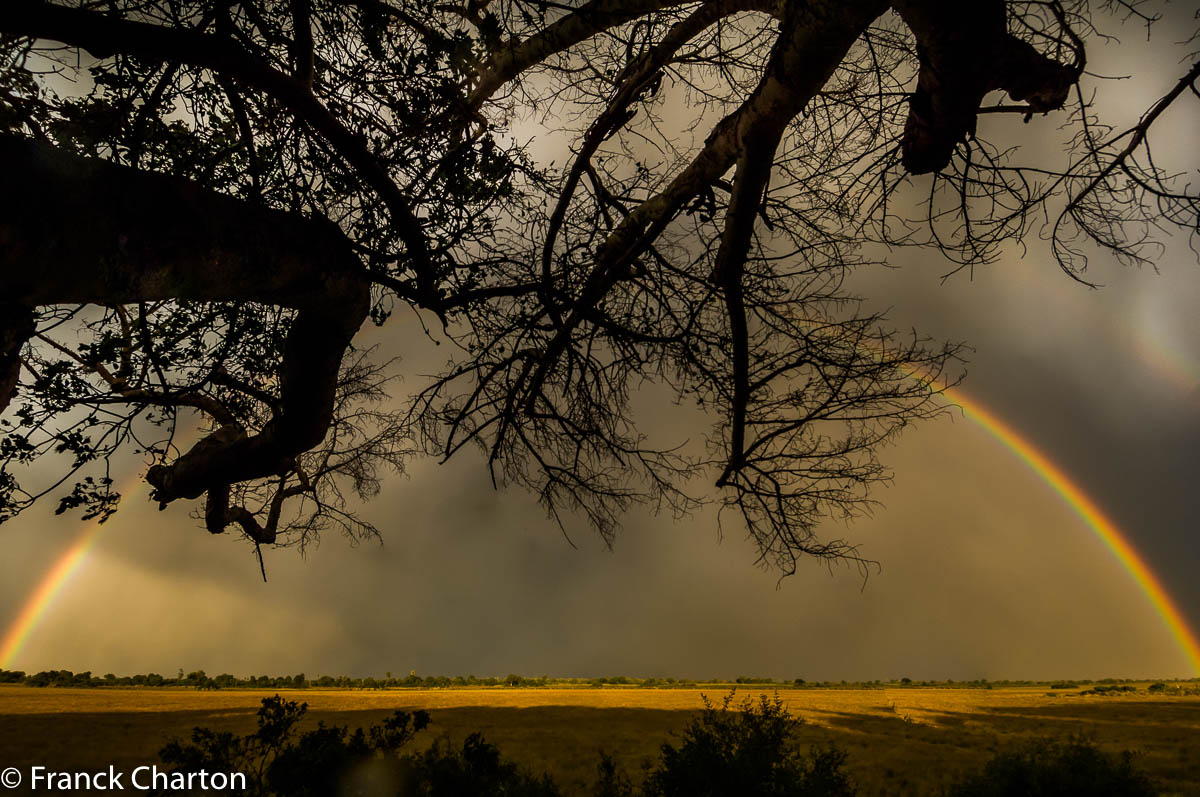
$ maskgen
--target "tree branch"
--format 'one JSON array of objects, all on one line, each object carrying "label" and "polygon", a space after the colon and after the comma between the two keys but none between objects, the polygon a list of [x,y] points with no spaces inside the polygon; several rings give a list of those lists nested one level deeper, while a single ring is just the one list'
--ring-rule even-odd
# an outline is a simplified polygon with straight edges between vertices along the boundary
[{"label": "tree branch", "polygon": [[541,272],[544,285],[543,303],[547,305],[559,324],[551,280],[552,257],[557,237],[581,177],[589,167],[591,159],[601,144],[628,120],[628,109],[660,77],[663,69],[686,43],[708,27],[729,15],[761,6],[761,0],[719,0],[705,5],[670,28],[659,43],[624,71],[616,92],[606,107],[593,122],[584,138],[548,221],[548,227],[542,246]]},{"label": "tree branch", "polygon": [[252,56],[234,40],[191,30],[173,29],[60,6],[38,0],[8,0],[0,5],[0,30],[13,35],[47,39],[83,48],[100,59],[120,53],[167,62],[181,62],[234,77],[244,85],[268,94],[321,136],[346,161],[383,200],[413,262],[418,278],[419,300],[431,306],[436,304],[435,275],[430,250],[420,220],[415,216],[408,201],[360,137],[342,125],[312,93],[304,82],[289,76]]},{"label": "tree branch", "polygon": [[[20,350],[36,331],[33,307],[3,300],[0,304],[0,415],[4,412],[15,393],[19,379],[21,364]],[[0,246],[4,245],[0,238]]]},{"label": "tree branch", "polygon": [[477,109],[502,86],[529,68],[562,51],[603,31],[658,10],[686,4],[689,0],[591,0],[576,10],[560,18],[538,33],[522,41],[511,39],[502,43],[489,59],[469,100],[471,106]]},{"label": "tree branch", "polygon": [[946,167],[957,145],[975,132],[976,118],[983,98],[990,90],[1005,89],[1015,101],[1026,101],[1034,112],[1046,112],[1063,107],[1071,86],[1079,77],[1083,69],[1082,54],[1076,64],[1068,67],[1041,54],[1031,45],[1007,33],[1005,0],[980,0],[966,4],[957,0],[896,0],[895,7],[916,38],[920,69],[901,143],[903,166],[912,174],[934,173]]},{"label": "tree branch", "polygon": [[[339,367],[349,341],[367,317],[370,301],[367,276],[337,228],[327,221],[262,208],[200,188],[185,180],[66,154],[50,146],[11,137],[0,137],[0,170],[23,190],[0,192],[0,294],[25,307],[69,303],[121,304],[168,299],[187,301],[254,301],[297,309],[284,344],[278,409],[257,435],[229,437],[228,425],[202,440],[171,464],[154,466],[146,475],[161,503],[200,496],[206,490],[279,472],[323,439],[330,422]],[[64,235],[59,226],[61,219],[72,219],[71,235]]]},{"label": "tree branch", "polygon": [[291,43],[292,59],[295,78],[311,92],[313,86],[315,71],[314,64],[315,60],[314,47],[311,25],[311,0],[291,0],[291,14],[293,26],[293,37]]},{"label": "tree branch", "polygon": [[763,140],[764,132],[787,123],[801,112],[834,72],[855,40],[888,6],[884,0],[847,6],[820,4],[804,7],[779,39],[759,85],[737,110],[719,121],[694,159],[663,191],[637,206],[609,235],[596,253],[596,264],[579,293],[573,309],[549,343],[531,379],[525,405],[531,410],[551,369],[570,343],[572,330],[589,314],[590,310],[625,273],[629,265],[689,201],[725,174],[747,145]]}]

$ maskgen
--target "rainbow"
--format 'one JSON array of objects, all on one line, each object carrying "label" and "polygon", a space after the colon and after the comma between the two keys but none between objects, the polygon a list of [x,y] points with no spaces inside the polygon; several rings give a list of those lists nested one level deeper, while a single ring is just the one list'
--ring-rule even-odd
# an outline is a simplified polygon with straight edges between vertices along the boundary
[{"label": "rainbow", "polygon": [[26,601],[0,641],[0,669],[8,668],[66,584],[83,563],[91,549],[99,538],[104,527],[98,522],[92,521],[42,578]]},{"label": "rainbow", "polygon": [[[1059,495],[1116,557],[1147,597],[1188,660],[1195,676],[1200,674],[1200,643],[1181,612],[1156,577],[1112,520],[1107,517],[1092,499],[1043,453],[979,402],[956,387],[946,387],[926,378],[926,382],[960,407],[966,417],[979,425],[1023,462]],[[43,577],[26,601],[0,641],[0,668],[7,668],[18,655],[34,630],[45,617],[59,594],[85,561],[89,553],[101,536],[104,526],[93,520]],[[133,492],[141,481],[136,475],[122,488],[121,493]]]},{"label": "rainbow", "polygon": [[[87,524],[65,552],[61,554],[30,594],[0,640],[0,670],[8,668],[27,642],[31,634],[42,621],[57,598],[87,558],[88,554],[99,540],[105,527],[101,521],[94,520]],[[137,472],[116,488],[123,497],[144,491],[144,482]],[[194,429],[179,437],[176,444],[184,448],[199,435],[200,429]]]},{"label": "rainbow", "polygon": [[1135,328],[1133,340],[1139,357],[1142,361],[1149,364],[1164,377],[1174,384],[1181,392],[1200,398],[1200,366],[1161,333],[1149,326],[1143,325]]},{"label": "rainbow", "polygon": [[969,397],[959,388],[940,386],[935,382],[929,382],[935,388],[941,387],[942,394],[960,407],[965,416],[976,423],[1021,460],[1058,494],[1115,556],[1145,594],[1188,659],[1194,675],[1200,675],[1200,643],[1181,612],[1157,578],[1112,520],[1108,518],[1091,498],[1042,452],[976,400]]}]

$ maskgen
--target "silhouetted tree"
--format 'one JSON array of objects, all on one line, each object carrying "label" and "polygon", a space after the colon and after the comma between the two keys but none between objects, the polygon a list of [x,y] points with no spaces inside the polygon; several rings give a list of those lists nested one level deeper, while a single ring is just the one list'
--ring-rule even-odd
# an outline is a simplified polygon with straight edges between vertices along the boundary
[{"label": "silhouetted tree", "polygon": [[[646,797],[700,797],[736,794],[752,797],[844,797],[857,793],[852,782],[842,769],[847,754],[835,748],[801,751],[796,735],[802,720],[791,715],[777,695],[772,699],[760,694],[757,702],[747,697],[732,711],[734,695],[731,691],[718,708],[704,697],[704,707],[685,729],[678,745],[664,744],[657,766],[648,772],[643,790]],[[600,773],[602,782],[615,780],[602,759]]]},{"label": "silhouetted tree", "polygon": [[[377,533],[352,511],[417,449],[447,458],[472,443],[482,447],[495,481],[531,487],[551,515],[579,511],[610,541],[621,510],[640,499],[686,512],[709,498],[684,491],[691,473],[709,473],[723,507],[740,513],[765,559],[790,572],[798,556],[855,557],[852,544],[815,535],[822,516],[857,514],[884,471],[875,451],[908,423],[938,412],[935,379],[953,379],[957,348],[895,334],[842,289],[847,271],[878,257],[878,245],[928,247],[961,268],[990,261],[1033,229],[1044,230],[1062,267],[1081,280],[1089,250],[1146,262],[1156,226],[1197,228],[1196,185],[1157,168],[1147,134],[1169,107],[1197,96],[1195,54],[1132,128],[1110,129],[1095,119],[1085,53],[1114,18],[1154,19],[1140,2],[1014,1],[591,0],[570,5],[534,0],[290,0],[116,0],[61,3],[5,0],[0,8],[0,409],[8,408],[0,443],[0,520],[53,493],[60,507],[105,519],[118,502],[106,463],[122,447],[142,453],[159,505],[203,498],[203,524],[215,534],[234,526],[255,544],[301,542],[330,527],[357,537]],[[382,324],[397,307],[415,311],[450,351],[445,371],[401,406],[387,402],[389,369],[349,343],[368,318]],[[649,439],[633,418],[629,396],[648,379],[716,418],[704,453]],[[981,114],[1019,114],[1071,141],[1063,158],[1019,160],[1006,141],[990,142]],[[572,150],[564,165],[537,163],[524,145],[530,118],[567,131]],[[205,435],[189,447],[175,429],[194,413]],[[50,478],[43,456],[62,462]]]}]

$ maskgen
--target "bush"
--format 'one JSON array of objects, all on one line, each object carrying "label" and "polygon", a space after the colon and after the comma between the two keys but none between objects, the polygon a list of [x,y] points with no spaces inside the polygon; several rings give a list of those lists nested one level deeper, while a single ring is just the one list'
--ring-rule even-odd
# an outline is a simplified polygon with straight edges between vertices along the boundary
[{"label": "bush", "polygon": [[1148,777],[1133,766],[1133,755],[1129,750],[1115,756],[1098,749],[1092,741],[1076,737],[1064,743],[1043,740],[1032,743],[1016,751],[999,754],[986,765],[982,772],[958,784],[949,791],[948,797],[1092,797],[1099,794],[1108,797],[1153,797],[1157,792]]},{"label": "bush", "polygon": [[597,766],[597,780],[593,785],[591,793],[592,797],[635,797],[636,792],[631,781],[615,762],[611,755],[602,750]]},{"label": "bush", "polygon": [[1104,696],[1120,694],[1133,693],[1137,691],[1136,687],[1129,685],[1121,685],[1117,686],[1111,685],[1106,686],[1102,685],[1088,690],[1080,691],[1081,696],[1093,695]]},{"label": "bush", "polygon": [[748,698],[731,711],[734,695],[732,691],[717,708],[704,698],[705,707],[683,732],[680,747],[665,743],[658,766],[648,773],[643,793],[648,797],[716,797],[725,795],[787,797],[833,797],[856,794],[848,778],[841,770],[846,754],[834,748],[810,750],[807,754],[800,752],[796,734],[802,721],[789,713],[778,696],[771,700],[763,694],[757,703]]},{"label": "bush", "polygon": [[287,701],[277,695],[263,700],[258,715],[258,731],[242,737],[195,727],[190,742],[174,740],[161,750],[160,757],[175,772],[217,771],[246,773],[248,794],[264,797],[324,797],[337,794],[403,795],[407,797],[472,797],[495,794],[510,797],[558,797],[559,792],[548,777],[535,778],[502,759],[498,750],[477,734],[469,735],[460,750],[452,749],[446,739],[439,740],[423,754],[400,754],[403,747],[430,724],[428,712],[396,712],[380,724],[349,733],[346,727],[318,725],[316,729],[297,736],[296,727],[308,709],[306,704]]},{"label": "bush", "polygon": [[411,757],[402,762],[400,782],[405,785],[397,794],[430,797],[467,797],[499,795],[506,797],[561,797],[558,788],[547,775],[536,777],[521,770],[515,764],[503,761],[497,748],[486,742],[480,734],[472,733],[465,740],[460,751],[453,749],[445,738],[438,740],[424,755]]}]

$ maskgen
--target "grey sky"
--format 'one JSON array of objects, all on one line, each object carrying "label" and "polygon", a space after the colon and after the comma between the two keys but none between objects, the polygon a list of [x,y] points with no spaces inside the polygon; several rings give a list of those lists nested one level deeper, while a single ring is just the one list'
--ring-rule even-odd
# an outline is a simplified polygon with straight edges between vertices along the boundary
[{"label": "grey sky", "polygon": [[[366,512],[385,533],[384,545],[351,547],[331,536],[304,559],[289,551],[268,553],[269,584],[261,584],[250,550],[231,536],[210,537],[180,508],[157,514],[139,487],[107,528],[91,556],[62,591],[12,665],[27,670],[59,667],[123,672],[204,668],[210,672],[379,674],[385,671],[458,674],[737,676],[747,674],[809,679],[1190,676],[1187,661],[1129,575],[1055,493],[986,431],[962,419],[916,427],[883,457],[896,471],[895,485],[876,494],[885,507],[848,527],[829,523],[826,536],[846,536],[883,565],[865,584],[855,570],[810,563],[784,582],[754,566],[754,551],[734,526],[720,543],[710,514],[681,522],[634,512],[611,554],[581,523],[571,530],[573,549],[525,493],[492,493],[478,458],[469,453],[445,467],[416,461],[407,479],[392,479]],[[1097,261],[1088,276],[1106,287],[1093,291],[1064,277],[1037,243],[992,267],[941,282],[946,264],[901,253],[892,259],[898,269],[858,273],[853,284],[876,307],[889,307],[895,325],[975,346],[966,389],[1036,444],[1113,518],[1195,626],[1200,626],[1200,537],[1197,533],[1200,461],[1200,269],[1182,241],[1172,241],[1155,274]],[[53,517],[49,503],[4,527],[5,555],[0,591],[0,627],[5,627],[39,579],[81,529],[79,522]],[[1139,46],[1131,29],[1127,43],[1095,52],[1092,63],[1113,73],[1147,67],[1168,86],[1177,65],[1167,51]],[[1194,133],[1200,122],[1193,104],[1170,120],[1159,146],[1195,174]],[[1053,120],[1033,120],[1043,147],[1055,145]],[[1129,109],[1160,87],[1130,87]],[[413,327],[394,321],[382,335],[412,335]]]}]

